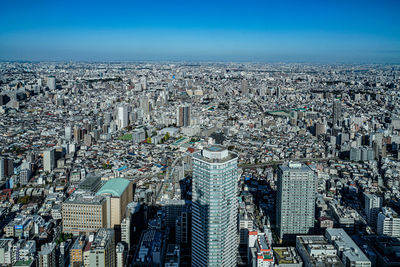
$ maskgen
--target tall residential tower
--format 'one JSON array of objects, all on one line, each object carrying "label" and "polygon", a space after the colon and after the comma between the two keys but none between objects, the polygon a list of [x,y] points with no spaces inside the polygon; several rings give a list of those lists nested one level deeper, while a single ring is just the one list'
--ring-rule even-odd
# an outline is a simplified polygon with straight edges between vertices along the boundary
[{"label": "tall residential tower", "polygon": [[294,239],[296,234],[308,234],[312,232],[314,227],[315,207],[316,181],[316,177],[310,167],[304,164],[291,162],[291,163],[280,165],[278,169],[277,198],[277,224],[278,234],[281,240]]},{"label": "tall residential tower", "polygon": [[192,266],[236,266],[238,245],[238,234],[237,230],[238,220],[237,185],[237,155],[220,146],[211,146],[193,155],[193,179],[192,192],[193,192],[192,203]]}]

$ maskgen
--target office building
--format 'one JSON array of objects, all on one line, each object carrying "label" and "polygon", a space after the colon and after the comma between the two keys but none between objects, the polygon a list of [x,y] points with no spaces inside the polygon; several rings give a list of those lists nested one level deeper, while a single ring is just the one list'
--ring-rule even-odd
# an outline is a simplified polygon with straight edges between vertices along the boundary
[{"label": "office building", "polygon": [[118,108],[118,121],[117,121],[119,129],[123,129],[127,127],[129,125],[128,118],[128,110],[126,106],[121,106],[119,107]]},{"label": "office building", "polygon": [[185,202],[184,200],[170,199],[166,199],[161,202],[161,204],[162,208],[165,213],[166,225],[171,228],[175,226],[177,218],[181,215],[182,212],[185,208]]},{"label": "office building", "polygon": [[333,102],[333,109],[332,122],[334,126],[341,126],[342,120],[342,105],[340,100],[339,99],[335,99]]},{"label": "office building", "polygon": [[91,245],[89,256],[89,262],[90,266],[103,267],[116,267],[116,254],[115,241],[114,230],[110,229],[102,228],[97,233]]},{"label": "office building", "polygon": [[307,236],[296,236],[296,248],[303,261],[304,267],[345,267],[337,255],[337,251],[335,247],[327,242],[323,235],[309,235]]},{"label": "office building", "polygon": [[334,228],[330,229],[326,229],[325,236],[330,244],[334,245],[337,251],[339,257],[342,261],[343,264],[347,267],[359,266],[360,267],[371,267],[371,261],[367,257],[354,242],[346,232],[341,228]]},{"label": "office building", "polygon": [[177,126],[182,127],[186,127],[190,125],[191,115],[191,108],[189,105],[186,105],[178,107],[177,112]]},{"label": "office building", "polygon": [[392,208],[388,207],[384,207],[380,213],[378,214],[377,223],[377,233],[380,235],[384,235],[392,237],[396,237],[399,238],[400,236],[400,219],[398,215]]},{"label": "office building", "polygon": [[10,238],[6,239],[0,239],[0,265],[3,266],[3,265],[7,266],[11,264],[12,264],[12,250],[14,241]]},{"label": "office building", "polygon": [[139,128],[132,131],[132,139],[133,143],[138,143],[143,142],[146,138],[146,134],[144,129],[143,128]]},{"label": "office building", "polygon": [[121,225],[121,241],[127,248],[129,250],[131,246],[131,222],[130,215],[129,215],[122,220]]},{"label": "office building", "polygon": [[63,202],[62,207],[62,224],[64,233],[71,233],[75,235],[78,235],[82,233],[86,233],[94,232],[101,228],[107,227],[107,207],[106,198],[102,196],[96,196],[89,194],[72,194],[68,199]]},{"label": "office building", "polygon": [[249,92],[248,85],[248,81],[246,79],[242,79],[241,84],[241,90],[242,94],[248,94]]},{"label": "office building", "polygon": [[56,88],[56,80],[55,76],[49,76],[47,79],[47,87],[51,90],[55,90]]},{"label": "office building", "polygon": [[107,216],[107,220],[109,223],[108,227],[112,228],[116,225],[120,225],[123,217],[125,217],[126,208],[128,204],[133,200],[133,189],[131,181],[121,178],[115,178],[109,180],[97,191],[96,195],[100,195],[104,196],[107,200],[107,205],[108,209]]},{"label": "office building", "polygon": [[367,221],[370,226],[375,227],[376,227],[376,225],[378,214],[382,206],[382,198],[374,194],[364,193],[365,205],[365,212],[367,217]]},{"label": "office building", "polygon": [[274,247],[273,249],[275,266],[282,267],[301,267],[303,266],[303,262],[295,247]]},{"label": "office building", "polygon": [[215,145],[204,149],[198,152],[193,155],[192,210],[192,266],[236,266],[236,261],[238,246],[238,235],[237,231],[238,221],[237,182],[237,155],[220,146]]},{"label": "office building", "polygon": [[51,172],[55,167],[56,166],[55,157],[55,149],[53,148],[52,148],[45,150],[43,153],[43,170],[47,172]]},{"label": "office building", "polygon": [[289,164],[280,165],[278,171],[276,211],[277,217],[277,225],[278,235],[281,240],[286,239],[294,239],[296,234],[307,234],[312,233],[314,228],[315,206],[316,182],[316,177],[311,168],[304,164],[300,163],[287,163]]},{"label": "office building", "polygon": [[64,132],[65,136],[65,138],[68,142],[69,141],[72,139],[72,126],[65,126]]},{"label": "office building", "polygon": [[0,158],[0,180],[2,180],[14,174],[13,160],[3,157],[4,158]]}]

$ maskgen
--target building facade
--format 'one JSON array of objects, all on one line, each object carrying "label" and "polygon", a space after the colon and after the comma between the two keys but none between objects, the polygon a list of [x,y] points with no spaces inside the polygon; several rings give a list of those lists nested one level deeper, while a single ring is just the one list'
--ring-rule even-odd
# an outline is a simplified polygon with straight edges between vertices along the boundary
[{"label": "building facade", "polygon": [[314,228],[315,206],[316,182],[316,177],[313,171],[307,165],[299,163],[289,163],[284,165],[279,166],[278,171],[277,196],[276,212],[277,216],[277,226],[278,234],[281,240],[286,239],[294,239],[296,234],[307,234],[312,233]]},{"label": "building facade", "polygon": [[192,192],[193,192],[192,203],[192,266],[236,266],[238,245],[238,231],[237,233],[238,219],[237,186],[237,155],[220,146],[211,146],[193,155],[193,177]]}]

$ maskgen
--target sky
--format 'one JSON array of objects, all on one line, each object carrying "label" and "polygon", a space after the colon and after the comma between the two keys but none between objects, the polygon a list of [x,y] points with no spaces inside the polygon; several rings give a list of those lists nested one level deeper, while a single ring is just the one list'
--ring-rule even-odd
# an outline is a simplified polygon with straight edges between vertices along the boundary
[{"label": "sky", "polygon": [[0,0],[0,60],[65,61],[218,61],[275,62],[344,63],[400,63],[400,0],[297,0],[229,1],[221,0],[183,1],[167,0],[117,1],[87,0],[76,1],[15,0]]}]

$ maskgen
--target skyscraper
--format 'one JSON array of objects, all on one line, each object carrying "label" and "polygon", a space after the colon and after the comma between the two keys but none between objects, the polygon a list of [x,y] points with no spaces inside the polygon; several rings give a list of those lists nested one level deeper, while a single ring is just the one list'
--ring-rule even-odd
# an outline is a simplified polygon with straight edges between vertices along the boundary
[{"label": "skyscraper", "polygon": [[198,152],[193,155],[192,216],[192,266],[236,266],[236,260],[238,245],[238,235],[237,231],[238,217],[237,188],[237,155],[220,146],[215,145],[204,149],[200,152]]},{"label": "skyscraper", "polygon": [[244,78],[241,82],[241,90],[242,94],[248,94],[249,90],[248,89],[248,81],[245,79]]},{"label": "skyscraper", "polygon": [[47,85],[50,90],[55,90],[56,88],[56,78],[53,76],[49,76],[47,80]]},{"label": "skyscraper", "polygon": [[341,101],[339,99],[335,99],[333,103],[333,120],[332,122],[334,126],[341,126],[342,118],[342,108]]},{"label": "skyscraper", "polygon": [[43,154],[43,170],[49,172],[50,172],[54,169],[55,165],[55,150],[54,148],[50,148],[52,149],[45,150]]},{"label": "skyscraper", "polygon": [[184,127],[188,126],[190,125],[191,111],[189,104],[184,106],[182,106],[178,107],[177,114],[177,126]]},{"label": "skyscraper", "polygon": [[119,107],[118,108],[118,123],[119,129],[122,129],[127,127],[128,125],[128,110],[126,106],[121,106]]},{"label": "skyscraper", "polygon": [[315,207],[316,178],[311,168],[304,164],[291,162],[291,163],[280,165],[278,169],[277,200],[277,228],[280,239],[294,239],[296,234],[307,234],[312,232],[314,227]]}]

